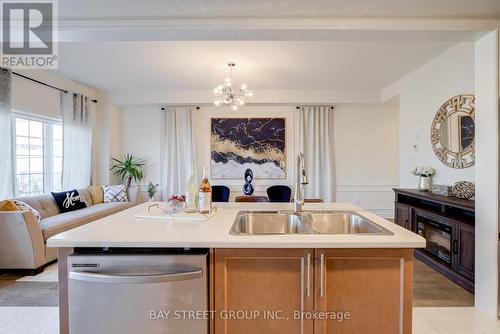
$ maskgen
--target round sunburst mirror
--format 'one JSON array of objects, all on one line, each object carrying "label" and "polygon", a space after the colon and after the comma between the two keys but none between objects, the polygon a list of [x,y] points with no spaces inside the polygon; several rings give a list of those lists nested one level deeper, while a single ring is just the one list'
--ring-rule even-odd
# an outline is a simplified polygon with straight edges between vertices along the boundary
[{"label": "round sunburst mirror", "polygon": [[454,97],[445,102],[438,110],[433,120],[431,128],[431,141],[434,152],[440,161],[448,167],[459,169],[466,168],[474,165],[475,157],[475,96],[470,94],[462,94]]}]

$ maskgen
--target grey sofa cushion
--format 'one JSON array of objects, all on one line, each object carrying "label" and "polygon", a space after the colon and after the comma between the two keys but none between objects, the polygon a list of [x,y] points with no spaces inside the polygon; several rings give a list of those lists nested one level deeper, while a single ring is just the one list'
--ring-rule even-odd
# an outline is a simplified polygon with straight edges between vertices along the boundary
[{"label": "grey sofa cushion", "polygon": [[[22,197],[17,199],[27,204],[36,210],[40,213],[42,219],[50,217],[59,214],[60,212],[54,199],[50,193],[36,196]],[[79,193],[83,198],[87,206],[88,207],[92,205],[92,201],[90,193],[85,187],[81,189],[77,189]]]},{"label": "grey sofa cushion", "polygon": [[89,207],[93,205],[92,198],[90,192],[87,188],[80,188],[82,189],[77,189],[78,193],[79,191],[80,196],[82,196],[87,206],[88,207]]},{"label": "grey sofa cushion", "polygon": [[40,213],[42,219],[59,214],[59,210],[51,194],[46,194],[35,196],[18,198],[18,200],[23,202],[27,204],[36,210]]},{"label": "grey sofa cushion", "polygon": [[104,217],[117,212],[124,210],[133,206],[133,204],[128,202],[116,202],[112,203],[103,203],[90,206],[86,208],[70,212],[60,214],[42,219],[40,226],[45,240],[55,235],[68,230],[85,224]]}]

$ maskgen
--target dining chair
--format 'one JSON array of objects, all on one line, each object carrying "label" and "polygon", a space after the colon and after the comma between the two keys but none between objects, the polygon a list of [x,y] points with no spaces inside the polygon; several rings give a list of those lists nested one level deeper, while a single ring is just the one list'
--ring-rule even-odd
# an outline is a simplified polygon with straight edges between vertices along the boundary
[{"label": "dining chair", "polygon": [[230,194],[230,190],[227,186],[215,185],[213,186],[212,187],[212,201],[215,202],[229,202]]},{"label": "dining chair", "polygon": [[275,185],[268,188],[267,189],[267,194],[270,202],[290,202],[291,196],[291,188],[285,185]]}]

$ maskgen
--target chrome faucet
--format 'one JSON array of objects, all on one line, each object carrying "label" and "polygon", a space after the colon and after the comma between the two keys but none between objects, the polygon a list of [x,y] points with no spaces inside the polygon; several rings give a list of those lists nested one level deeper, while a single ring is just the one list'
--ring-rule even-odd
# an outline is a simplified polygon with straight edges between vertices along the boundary
[{"label": "chrome faucet", "polygon": [[306,173],[306,168],[305,161],[303,153],[299,153],[297,159],[296,182],[294,192],[294,212],[296,213],[302,211],[302,207],[304,203],[303,195],[301,189],[301,185],[308,184],[308,179]]}]

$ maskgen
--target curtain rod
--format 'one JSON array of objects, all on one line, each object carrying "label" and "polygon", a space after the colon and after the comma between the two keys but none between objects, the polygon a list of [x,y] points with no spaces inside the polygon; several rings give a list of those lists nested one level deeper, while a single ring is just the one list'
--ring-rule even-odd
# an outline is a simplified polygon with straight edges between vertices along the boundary
[{"label": "curtain rod", "polygon": [[[46,83],[29,77],[16,72],[13,72],[12,70],[12,74],[37,83],[51,88],[57,90],[66,94],[68,93],[68,91],[54,86]],[[99,102],[95,99],[90,100],[95,103]],[[1,69],[5,72],[9,71],[6,69],[5,69]],[[75,93],[72,95],[76,96],[77,94]]]},{"label": "curtain rod", "polygon": [[[185,106],[173,106],[161,107],[161,110],[164,110],[168,107],[190,107],[187,105]],[[196,110],[200,110],[200,107],[198,106],[196,106]]]},{"label": "curtain rod", "polygon": [[[296,109],[300,109],[302,107],[317,106],[323,106],[321,105],[306,105],[302,106],[296,106]],[[334,106],[328,106],[326,107],[330,107],[331,110],[335,109],[334,108]]]}]

